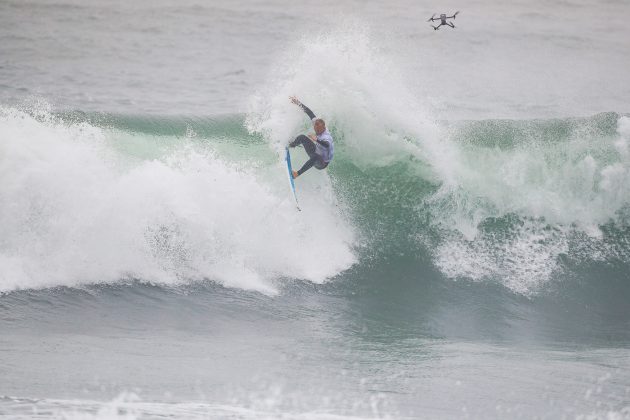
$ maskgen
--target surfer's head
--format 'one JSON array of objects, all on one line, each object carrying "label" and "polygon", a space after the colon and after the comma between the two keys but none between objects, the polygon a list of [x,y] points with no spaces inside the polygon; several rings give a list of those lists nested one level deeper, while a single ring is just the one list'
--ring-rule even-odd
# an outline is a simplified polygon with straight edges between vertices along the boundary
[{"label": "surfer's head", "polygon": [[323,119],[319,118],[316,118],[314,122],[314,129],[317,135],[322,134],[326,129],[325,123]]}]

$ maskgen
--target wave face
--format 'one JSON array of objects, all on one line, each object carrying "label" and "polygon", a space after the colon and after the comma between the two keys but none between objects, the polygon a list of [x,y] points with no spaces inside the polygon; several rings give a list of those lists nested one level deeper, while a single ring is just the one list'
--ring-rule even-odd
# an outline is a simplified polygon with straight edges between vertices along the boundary
[{"label": "wave face", "polygon": [[[0,291],[138,280],[171,286],[210,279],[226,286],[275,294],[283,281],[299,279],[319,284],[348,272],[351,267],[368,268],[404,256],[418,279],[437,270],[442,278],[498,283],[519,294],[530,295],[602,263],[627,267],[630,262],[628,235],[628,206],[630,199],[630,117],[610,112],[587,117],[523,120],[438,121],[431,115],[395,62],[374,45],[365,31],[349,22],[342,31],[330,32],[295,43],[271,70],[267,81],[250,100],[248,113],[217,118],[140,116],[75,112],[53,113],[45,103],[22,108],[6,106],[0,108],[0,173],[4,184],[0,192]],[[286,99],[296,92],[328,125],[336,139],[336,158],[325,172],[312,171],[298,181],[298,192],[304,211],[297,213],[288,191],[281,153],[290,139],[309,128],[304,115]],[[297,148],[293,154],[298,166],[305,155]]]},{"label": "wave face", "polygon": [[[311,171],[297,182],[303,212],[297,212],[291,200],[279,151],[281,140],[305,129],[297,114],[281,135],[252,126],[256,113],[219,119],[183,117],[140,117],[76,113],[54,114],[47,110],[1,108],[0,131],[5,135],[0,147],[0,173],[4,182],[0,195],[0,291],[138,280],[174,286],[208,279],[229,286],[275,294],[281,282],[296,279],[320,283],[346,272],[351,266],[368,267],[405,256],[419,276],[437,269],[445,279],[497,282],[519,294],[535,294],[550,283],[566,281],[590,265],[599,263],[629,265],[630,251],[628,236],[628,203],[630,196],[630,118],[612,113],[556,120],[428,122],[417,117],[406,127],[393,128],[396,121],[382,115],[377,120],[360,114],[339,123],[334,109],[329,120],[338,144],[334,164],[325,172]],[[350,115],[361,104],[351,104],[338,115]],[[292,152],[297,165],[304,161],[302,150]],[[275,116],[269,116],[262,122],[273,125]]]}]

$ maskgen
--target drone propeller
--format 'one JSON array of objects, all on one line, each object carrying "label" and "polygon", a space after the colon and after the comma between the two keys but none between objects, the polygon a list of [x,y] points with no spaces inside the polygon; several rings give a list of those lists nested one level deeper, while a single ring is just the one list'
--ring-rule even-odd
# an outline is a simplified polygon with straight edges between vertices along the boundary
[{"label": "drone propeller", "polygon": [[457,13],[456,11],[452,17],[455,18],[456,18],[456,17],[460,11],[457,11]]},{"label": "drone propeller", "polygon": [[427,22],[432,22],[434,20],[435,14],[436,13],[434,13],[431,18],[428,19]]}]

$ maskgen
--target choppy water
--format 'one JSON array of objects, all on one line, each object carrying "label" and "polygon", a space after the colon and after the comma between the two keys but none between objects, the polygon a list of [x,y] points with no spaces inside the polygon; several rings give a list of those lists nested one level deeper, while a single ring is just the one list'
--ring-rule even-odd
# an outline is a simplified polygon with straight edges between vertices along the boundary
[{"label": "choppy water", "polygon": [[[630,9],[625,2],[469,3],[456,20],[457,29],[434,31],[423,21],[435,11],[406,1],[385,5],[350,2],[301,5],[282,2],[162,3],[6,2],[0,3],[0,340],[0,415],[19,418],[630,418],[630,144],[628,31],[623,19]],[[296,181],[303,212],[295,211],[280,155],[289,138],[308,129],[306,117],[286,99],[294,93],[325,119],[336,139],[336,159],[325,172],[311,171]],[[591,18],[597,13],[608,17],[605,32]],[[297,165],[305,160],[300,149],[292,152]]]}]

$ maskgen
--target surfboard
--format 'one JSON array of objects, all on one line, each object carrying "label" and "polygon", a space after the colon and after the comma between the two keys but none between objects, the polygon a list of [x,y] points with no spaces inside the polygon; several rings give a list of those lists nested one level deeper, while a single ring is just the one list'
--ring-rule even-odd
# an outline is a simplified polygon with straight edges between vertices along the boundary
[{"label": "surfboard", "polygon": [[295,186],[292,170],[291,159],[290,153],[288,148],[286,148],[286,153],[285,158],[287,165],[288,176],[292,193],[295,200],[296,206],[299,211],[301,211],[299,205],[297,196]]}]

